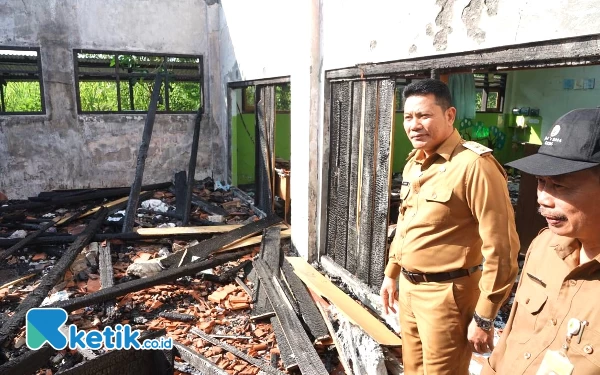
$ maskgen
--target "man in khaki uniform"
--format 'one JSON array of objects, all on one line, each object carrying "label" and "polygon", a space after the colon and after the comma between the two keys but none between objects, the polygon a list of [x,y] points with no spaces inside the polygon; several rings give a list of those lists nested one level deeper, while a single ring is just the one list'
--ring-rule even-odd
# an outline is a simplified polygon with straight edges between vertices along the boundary
[{"label": "man in khaki uniform", "polygon": [[[402,200],[395,237],[391,245],[389,261],[385,271],[385,278],[380,292],[386,312],[388,307],[395,312],[393,305],[399,294],[400,323],[403,342],[402,353],[405,374],[467,375],[472,351],[487,352],[493,348],[493,320],[515,281],[519,243],[514,224],[514,214],[508,193],[505,170],[491,155],[491,150],[474,142],[464,142],[453,126],[456,110],[452,105],[448,87],[441,81],[428,79],[410,84],[404,89],[404,128],[414,148],[404,169],[401,196]],[[486,260],[482,272],[480,268],[484,256]],[[401,273],[398,292],[396,280]]]},{"label": "man in khaki uniform", "polygon": [[540,214],[546,218],[549,227],[540,232],[530,245],[509,320],[499,342],[482,373],[511,375],[528,374],[585,375],[600,374],[600,247],[600,108],[573,110],[556,121],[536,154],[508,164],[538,178],[537,199]]}]

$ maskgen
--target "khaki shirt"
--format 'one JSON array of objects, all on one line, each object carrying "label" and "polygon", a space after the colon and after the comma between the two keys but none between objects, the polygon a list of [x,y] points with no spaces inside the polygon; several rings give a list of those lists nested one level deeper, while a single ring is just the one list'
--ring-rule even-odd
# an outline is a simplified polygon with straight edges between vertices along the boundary
[{"label": "khaki shirt", "polygon": [[572,318],[589,322],[584,330],[580,339],[576,336],[572,338],[567,355],[574,367],[573,375],[583,375],[600,374],[600,255],[589,262],[579,265],[580,242],[575,239],[555,235],[549,230],[545,230],[531,243],[509,320],[500,340],[489,360],[490,367],[484,368],[483,374],[504,374],[508,375],[529,374],[536,374],[547,349],[558,351],[565,340],[568,322]]},{"label": "khaki shirt", "polygon": [[504,169],[489,153],[481,155],[464,147],[458,132],[454,130],[453,134],[439,146],[438,150],[427,158],[422,150],[413,152],[403,172],[403,181],[400,194],[402,199],[395,236],[391,245],[389,261],[384,274],[389,277],[398,278],[401,267],[414,272],[433,273],[453,271],[480,265],[486,259],[480,283],[481,292],[475,311],[484,318],[493,319],[512,288],[518,269],[517,261],[519,242],[515,227],[514,212],[509,197]]}]

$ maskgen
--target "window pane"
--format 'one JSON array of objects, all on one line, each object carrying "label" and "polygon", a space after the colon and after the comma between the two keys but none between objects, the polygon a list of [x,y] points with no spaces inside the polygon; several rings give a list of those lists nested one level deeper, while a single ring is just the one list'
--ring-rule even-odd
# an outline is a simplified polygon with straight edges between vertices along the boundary
[{"label": "window pane", "polygon": [[494,109],[498,108],[498,93],[496,92],[490,92],[488,93],[487,102],[487,108],[490,109]]},{"label": "window pane", "polygon": [[399,87],[398,83],[395,89],[395,99],[396,111],[399,112],[403,111],[403,105],[402,94],[405,86],[404,85],[400,85]]},{"label": "window pane", "polygon": [[255,95],[256,87],[254,86],[249,86],[244,88],[243,93],[244,97],[243,98],[243,110],[246,112],[250,112],[254,111],[255,101]]},{"label": "window pane", "polygon": [[199,83],[191,82],[169,82],[169,111],[197,111],[200,105],[200,88]]},{"label": "window pane", "polygon": [[4,87],[4,94],[5,112],[42,112],[40,84],[39,82],[9,82]]},{"label": "window pane", "polygon": [[121,109],[124,111],[130,110],[134,110],[135,109],[131,107],[131,103],[130,86],[129,81],[120,80],[119,84],[120,86],[120,91]]},{"label": "window pane", "polygon": [[[143,80],[139,79],[141,80],[136,81],[133,88],[134,98],[134,105],[136,111],[148,111],[149,106],[152,93],[153,85],[153,80]],[[160,94],[160,98],[163,98],[159,102],[157,107],[157,111],[165,111],[164,94],[164,82],[161,86]]]},{"label": "window pane", "polygon": [[116,81],[80,81],[79,85],[80,93],[81,107],[82,111],[118,111]]}]

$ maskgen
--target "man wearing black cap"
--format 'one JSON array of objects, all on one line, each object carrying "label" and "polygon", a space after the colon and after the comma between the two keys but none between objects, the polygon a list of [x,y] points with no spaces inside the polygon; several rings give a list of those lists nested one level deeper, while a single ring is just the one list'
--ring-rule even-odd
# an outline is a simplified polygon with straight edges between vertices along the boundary
[{"label": "man wearing black cap", "polygon": [[533,241],[529,248],[508,323],[482,374],[543,374],[572,375],[600,374],[600,222],[600,109],[575,109],[558,119],[546,137],[537,154],[512,162],[507,165],[536,176],[538,181],[537,194],[540,214],[546,218],[548,225]]}]

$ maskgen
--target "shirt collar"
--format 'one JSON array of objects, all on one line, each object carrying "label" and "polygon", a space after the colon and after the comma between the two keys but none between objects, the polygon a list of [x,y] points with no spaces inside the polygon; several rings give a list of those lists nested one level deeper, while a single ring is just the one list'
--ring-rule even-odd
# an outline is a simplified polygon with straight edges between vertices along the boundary
[{"label": "shirt collar", "polygon": [[[442,157],[447,161],[450,160],[453,153],[456,148],[461,142],[461,138],[457,130],[453,128],[453,131],[449,137],[441,144],[440,144],[434,153]],[[425,154],[423,150],[419,149],[416,153],[416,161],[425,161]]]}]

